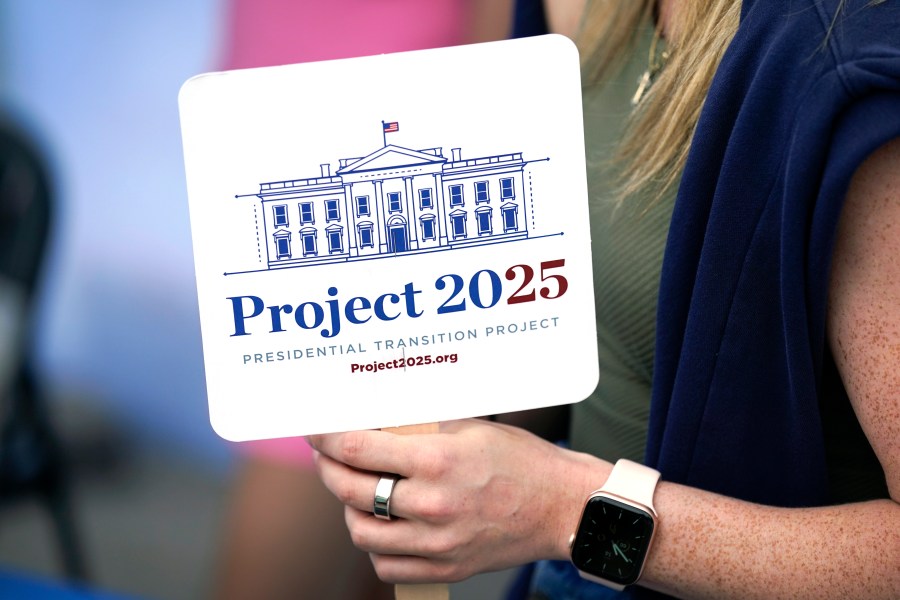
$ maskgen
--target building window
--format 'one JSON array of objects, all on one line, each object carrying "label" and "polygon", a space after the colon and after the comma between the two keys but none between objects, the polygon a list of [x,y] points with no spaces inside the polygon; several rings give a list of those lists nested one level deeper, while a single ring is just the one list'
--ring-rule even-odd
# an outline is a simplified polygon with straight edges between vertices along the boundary
[{"label": "building window", "polygon": [[401,198],[401,194],[398,192],[389,192],[388,195],[388,206],[389,212],[402,212]]},{"label": "building window", "polygon": [[303,251],[303,256],[313,256],[317,255],[317,250],[316,233],[314,229],[310,230],[301,230],[300,234]]},{"label": "building window", "polygon": [[514,180],[511,178],[500,179],[501,196],[501,200],[509,200],[514,199],[515,195],[514,184]]},{"label": "building window", "polygon": [[291,259],[290,237],[290,233],[280,233],[278,234],[274,234],[274,238],[276,251],[276,259],[279,260]]},{"label": "building window", "polygon": [[373,223],[362,223],[357,226],[359,241],[359,247],[363,248],[366,247],[374,247],[373,234]]},{"label": "building window", "polygon": [[450,206],[461,206],[464,204],[463,193],[463,185],[449,185],[450,199]]},{"label": "building window", "polygon": [[299,204],[300,212],[300,222],[302,225],[313,224],[315,223],[314,214],[314,208],[312,202],[304,202]]},{"label": "building window", "polygon": [[516,231],[518,230],[517,215],[517,206],[513,204],[509,204],[502,207],[501,208],[504,232]]},{"label": "building window", "polygon": [[475,187],[476,203],[480,203],[489,202],[488,183],[487,181],[480,181],[475,183]]},{"label": "building window", "polygon": [[433,209],[432,189],[430,188],[424,188],[419,190],[420,209]]},{"label": "building window", "polygon": [[338,200],[331,199],[333,200],[325,200],[326,222],[335,221],[339,221],[340,219],[339,203]]},{"label": "building window", "polygon": [[338,226],[332,226],[326,229],[326,235],[329,254],[341,253],[344,251],[343,246],[343,238],[342,234],[343,228]]},{"label": "building window", "polygon": [[492,234],[492,209],[485,207],[476,210],[476,218],[479,236]]},{"label": "building window", "polygon": [[453,239],[466,238],[466,213],[463,211],[457,211],[450,214],[451,226],[452,235]]},{"label": "building window", "polygon": [[371,216],[369,200],[369,196],[359,196],[355,199],[356,201],[357,217]]},{"label": "building window", "polygon": [[274,223],[275,227],[287,227],[289,223],[288,222],[287,205],[273,205]]},{"label": "building window", "polygon": [[423,240],[432,240],[436,239],[435,230],[435,219],[432,215],[428,217],[424,217],[421,219],[422,237]]}]

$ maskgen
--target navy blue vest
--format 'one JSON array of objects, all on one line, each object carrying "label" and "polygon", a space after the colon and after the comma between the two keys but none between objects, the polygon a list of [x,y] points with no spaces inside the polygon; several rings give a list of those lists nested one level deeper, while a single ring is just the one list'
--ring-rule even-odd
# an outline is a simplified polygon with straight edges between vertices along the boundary
[{"label": "navy blue vest", "polygon": [[[829,502],[823,412],[840,412],[848,401],[830,359],[825,339],[826,299],[835,231],[850,178],[862,161],[876,148],[900,133],[900,6],[896,0],[870,7],[867,0],[848,0],[830,35],[826,34],[837,10],[838,0],[744,0],[739,29],[713,81],[693,141],[674,210],[661,277],[653,393],[646,462],[662,471],[663,478],[753,501],[784,506],[818,505]],[[519,36],[547,32],[540,0],[518,0],[513,34]]]},{"label": "navy blue vest", "polygon": [[838,1],[744,0],[741,25],[713,81],[693,141],[674,210],[661,277],[656,354],[647,462],[661,470],[664,478],[756,502],[788,506],[818,505],[829,500],[821,413],[826,402],[846,402],[846,396],[833,372],[825,338],[826,305],[831,259],[838,219],[851,176],[871,151],[900,134],[900,9],[894,0],[870,8],[864,0],[849,0],[823,46]]}]

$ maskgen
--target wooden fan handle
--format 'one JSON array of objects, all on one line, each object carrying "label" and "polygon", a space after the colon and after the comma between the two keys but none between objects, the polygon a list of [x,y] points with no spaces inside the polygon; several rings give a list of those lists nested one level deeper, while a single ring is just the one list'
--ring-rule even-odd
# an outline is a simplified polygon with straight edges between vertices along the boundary
[{"label": "wooden fan handle", "polygon": [[[449,600],[449,586],[445,584],[396,584],[395,589],[395,600]],[[439,422],[425,424],[385,428],[381,430],[400,435],[431,433],[439,433]]]}]

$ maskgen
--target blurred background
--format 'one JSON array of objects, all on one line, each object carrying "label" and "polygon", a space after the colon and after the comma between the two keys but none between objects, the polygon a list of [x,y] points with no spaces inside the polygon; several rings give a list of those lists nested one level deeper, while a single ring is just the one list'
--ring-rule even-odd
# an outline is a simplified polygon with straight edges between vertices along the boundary
[{"label": "blurred background", "polygon": [[[119,596],[153,598],[203,598],[212,595],[219,575],[223,529],[242,451],[218,438],[209,427],[177,106],[178,89],[188,77],[207,71],[332,58],[497,39],[508,35],[510,0],[308,0],[157,0],[153,2],[112,2],[97,0],[3,0],[0,4],[0,121],[9,141],[0,155],[0,248],[0,423],[4,440],[0,448],[0,573],[45,582],[65,582],[67,573],[86,576],[89,587]],[[454,598],[495,598],[507,574],[455,586]]]}]

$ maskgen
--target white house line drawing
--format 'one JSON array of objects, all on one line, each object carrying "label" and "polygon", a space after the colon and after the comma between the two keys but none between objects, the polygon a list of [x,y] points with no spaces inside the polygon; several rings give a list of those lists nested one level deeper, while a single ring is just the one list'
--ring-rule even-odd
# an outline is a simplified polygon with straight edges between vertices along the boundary
[{"label": "white house line drawing", "polygon": [[337,170],[332,174],[330,163],[320,164],[320,176],[261,183],[258,193],[235,196],[240,199],[255,196],[261,204],[261,244],[266,250],[267,269],[289,268],[359,260],[367,260],[519,240],[529,238],[529,212],[523,175],[526,162],[521,152],[464,159],[460,148],[453,148],[449,159],[444,156],[441,148],[414,150],[394,145],[386,145],[362,158],[340,158]]}]

